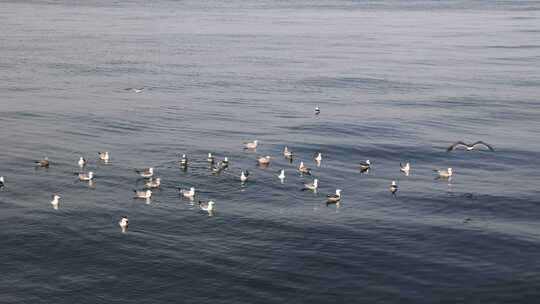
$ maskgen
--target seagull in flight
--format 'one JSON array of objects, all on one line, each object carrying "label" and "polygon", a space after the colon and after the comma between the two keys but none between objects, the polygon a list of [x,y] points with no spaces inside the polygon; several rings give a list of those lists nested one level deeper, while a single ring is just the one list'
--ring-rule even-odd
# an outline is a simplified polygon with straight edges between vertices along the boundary
[{"label": "seagull in flight", "polygon": [[460,147],[465,147],[466,151],[470,151],[474,150],[477,146],[483,146],[487,147],[490,151],[494,151],[493,147],[482,141],[477,141],[471,144],[470,145],[462,141],[458,141],[447,148],[447,152],[450,152]]}]

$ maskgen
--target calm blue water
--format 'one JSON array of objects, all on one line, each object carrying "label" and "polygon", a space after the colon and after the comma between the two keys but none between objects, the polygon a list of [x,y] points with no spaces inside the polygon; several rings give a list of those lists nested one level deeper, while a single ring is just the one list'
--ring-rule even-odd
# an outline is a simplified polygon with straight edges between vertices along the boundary
[{"label": "calm blue water", "polygon": [[[0,174],[6,177],[6,186],[0,193],[0,303],[519,303],[534,303],[540,295],[540,204],[538,188],[540,157],[540,4],[533,1],[268,1],[91,1],[0,1]],[[154,165],[164,183],[149,202],[133,199],[132,190],[143,186],[132,169]],[[176,193],[177,185],[197,187],[200,199],[216,201],[216,212],[210,218]],[[444,152],[454,140],[480,140],[493,144],[496,152]],[[301,191],[303,183],[312,180],[295,172],[299,160],[304,160],[321,183],[319,194]],[[94,187],[76,181],[77,159],[83,154],[96,175]],[[218,176],[211,175],[205,160],[209,151],[231,160],[230,169]],[[454,167],[455,175],[451,181],[435,180],[432,169]],[[325,195],[341,187],[344,199],[338,206],[325,204]],[[292,165],[280,156],[285,144],[300,156]],[[184,152],[194,161],[186,172],[180,170],[176,160]],[[257,155],[276,156],[268,169],[255,166]],[[242,151],[242,142],[257,139],[262,143],[255,153]],[[369,158],[374,165],[369,174],[360,174],[357,164]],[[238,180],[241,168],[251,170],[251,179],[243,188]],[[48,156],[51,168],[35,170],[33,161]],[[57,191],[63,195],[59,210],[52,209],[50,196]],[[98,163],[96,151],[111,151],[111,163]],[[412,173],[407,177],[399,172],[399,162],[411,161]],[[129,217],[130,227],[124,235],[116,223],[124,215]],[[320,168],[316,167],[311,156],[319,150],[325,156]],[[392,179],[401,187],[395,198],[387,190]],[[284,167],[288,176],[282,185],[273,174]],[[124,90],[131,87],[144,87],[142,94]],[[321,116],[312,115],[315,105],[321,105]]]}]

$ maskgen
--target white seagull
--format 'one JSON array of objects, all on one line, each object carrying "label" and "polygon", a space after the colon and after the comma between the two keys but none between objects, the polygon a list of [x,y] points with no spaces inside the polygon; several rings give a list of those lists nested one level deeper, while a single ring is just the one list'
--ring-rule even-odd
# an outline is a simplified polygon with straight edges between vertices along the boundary
[{"label": "white seagull", "polygon": [[303,161],[301,161],[301,162],[298,169],[301,174],[311,175],[311,168],[305,166]]},{"label": "white seagull", "polygon": [[208,162],[213,164],[215,160],[214,155],[213,157],[212,153],[208,153],[207,160]]},{"label": "white seagull", "polygon": [[370,169],[371,163],[369,159],[368,160],[364,161],[366,162],[360,163],[360,168],[362,172],[364,172]]},{"label": "white seagull", "polygon": [[192,187],[188,190],[186,189],[182,189],[178,187],[179,188],[177,188],[182,196],[191,199],[193,199],[195,195],[195,189],[196,188]]},{"label": "white seagull", "polygon": [[122,217],[120,221],[118,223],[122,230],[122,232],[126,232],[126,231],[128,227],[128,219],[125,215],[124,217]]},{"label": "white seagull", "polygon": [[320,107],[317,105],[315,108],[315,113],[316,115],[320,114]]},{"label": "white seagull", "polygon": [[5,185],[5,183],[4,176],[0,176],[0,188],[4,187]]},{"label": "white seagull", "polygon": [[199,201],[198,205],[200,210],[205,211],[209,213],[211,213],[214,211],[215,207],[214,208],[215,203],[214,201],[202,202],[204,201]]},{"label": "white seagull", "polygon": [[279,175],[276,176],[281,180],[282,184],[285,178],[285,171],[286,170],[282,169],[279,171]]},{"label": "white seagull", "polygon": [[283,151],[283,154],[285,158],[292,159],[294,155],[293,152],[289,151],[287,146],[286,145]]},{"label": "white seagull", "polygon": [[400,162],[400,171],[405,173],[406,176],[409,176],[410,170],[410,163],[408,162],[404,165],[403,166]]},{"label": "white seagull", "polygon": [[444,178],[448,179],[448,178],[452,177],[453,173],[453,172],[452,168],[448,168],[447,170],[434,170],[437,174],[439,179],[440,178]]},{"label": "white seagull", "polygon": [[150,188],[159,188],[161,183],[160,180],[159,176],[158,178],[154,179],[147,180],[145,183],[145,187]]},{"label": "white seagull", "polygon": [[244,149],[256,149],[258,145],[258,140],[254,140],[253,142],[248,142],[244,143]]},{"label": "white seagull", "polygon": [[59,203],[61,196],[59,194],[56,194],[52,195],[53,200],[50,202],[55,210],[57,210],[59,205]]},{"label": "white seagull", "polygon": [[142,177],[145,178],[151,178],[154,174],[154,169],[153,167],[149,167],[151,168],[138,169],[134,171]]},{"label": "white seagull", "polygon": [[331,194],[327,195],[327,202],[330,203],[336,203],[340,201],[341,197],[341,189],[336,189],[335,194]]},{"label": "white seagull", "polygon": [[315,160],[319,165],[322,160],[322,153],[318,152],[315,158]]},{"label": "white seagull", "polygon": [[98,152],[99,159],[106,162],[109,161],[110,158],[109,153],[108,151],[103,151],[105,152]]},{"label": "white seagull", "polygon": [[317,191],[318,187],[318,179],[314,179],[312,183],[308,183],[304,184],[305,188],[303,189],[308,190]]},{"label": "white seagull", "polygon": [[183,167],[186,167],[188,164],[188,159],[186,155],[187,154],[182,154],[180,161],[180,165]]},{"label": "white seagull", "polygon": [[139,191],[134,189],[135,197],[136,198],[149,199],[152,195],[152,191],[150,190],[143,190]]},{"label": "white seagull", "polygon": [[83,168],[87,163],[87,160],[81,156],[78,162],[79,167]]},{"label": "white seagull", "polygon": [[78,174],[79,180],[82,181],[90,181],[92,180],[94,176],[92,171],[91,171],[87,173],[82,172]]},{"label": "white seagull", "polygon": [[249,175],[249,171],[247,170],[242,170],[241,172],[240,179],[243,184],[246,180],[247,181]]},{"label": "white seagull", "polygon": [[398,187],[395,181],[393,180],[391,183],[390,188],[389,186],[389,191],[393,194],[394,194],[398,191]]},{"label": "white seagull", "polygon": [[270,163],[271,159],[271,157],[270,156],[267,156],[263,157],[258,157],[257,159],[259,164],[262,165],[268,165]]},{"label": "white seagull", "polygon": [[447,148],[447,152],[450,152],[462,146],[468,151],[474,150],[476,146],[482,145],[486,147],[491,151],[495,151],[494,150],[491,146],[486,143],[482,141],[477,141],[471,144],[468,144],[462,141],[458,141]]}]

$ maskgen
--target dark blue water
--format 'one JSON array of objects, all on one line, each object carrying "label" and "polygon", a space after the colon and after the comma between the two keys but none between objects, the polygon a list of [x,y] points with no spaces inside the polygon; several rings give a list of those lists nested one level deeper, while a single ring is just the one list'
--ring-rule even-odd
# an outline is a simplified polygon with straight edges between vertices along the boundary
[{"label": "dark blue water", "polygon": [[[534,1],[318,1],[121,1],[0,1],[0,172],[7,180],[0,197],[0,303],[427,303],[534,303],[540,294],[540,222],[539,178],[540,154],[540,4]],[[149,202],[133,199],[132,189],[143,187],[133,168],[154,166],[163,184]],[[196,186],[199,198],[216,200],[216,212],[210,217],[176,192],[175,186]],[[445,148],[455,140],[484,140],[495,147],[495,151],[445,153]],[[299,176],[294,169],[303,159],[320,181],[319,194],[300,190],[312,178]],[[221,175],[212,175],[205,160],[208,152],[231,159],[230,168]],[[95,185],[76,181],[77,161],[81,155],[89,159],[88,169],[96,172]],[[432,169],[454,167],[452,181],[436,180]],[[325,195],[342,188],[343,198],[339,205],[326,205]],[[267,170],[256,166],[257,155],[276,156]],[[285,144],[299,156],[291,165],[280,156]],[[176,160],[184,152],[193,160],[187,171],[181,171]],[[255,153],[243,151],[242,142],[257,139],[262,143]],[[48,156],[51,161],[50,169],[35,169],[33,161]],[[369,174],[361,174],[357,164],[369,158],[374,165]],[[98,163],[96,151],[111,151],[111,163]],[[122,216],[129,216],[130,228],[123,235],[117,223]],[[242,187],[238,176],[243,168],[251,171],[250,181]],[[411,176],[399,173],[399,162],[412,162]],[[58,211],[49,203],[55,191],[63,195]],[[394,178],[400,187],[395,198],[387,190]],[[324,157],[321,167],[316,167],[312,157],[319,150]],[[286,182],[281,185],[274,172],[286,168]],[[141,94],[125,90],[131,87],[145,87]],[[319,116],[312,114],[316,104],[323,110]]]}]

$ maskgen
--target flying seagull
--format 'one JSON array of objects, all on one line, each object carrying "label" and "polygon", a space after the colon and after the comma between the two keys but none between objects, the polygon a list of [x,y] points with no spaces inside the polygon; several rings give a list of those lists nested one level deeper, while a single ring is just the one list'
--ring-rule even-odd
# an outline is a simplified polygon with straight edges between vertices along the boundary
[{"label": "flying seagull", "polygon": [[482,145],[486,147],[491,151],[494,151],[493,147],[482,141],[477,141],[471,144],[470,145],[462,141],[458,141],[447,148],[447,152],[450,152],[456,149],[461,146],[466,147],[464,148],[468,151],[471,151],[475,149],[476,146],[478,146]]}]

